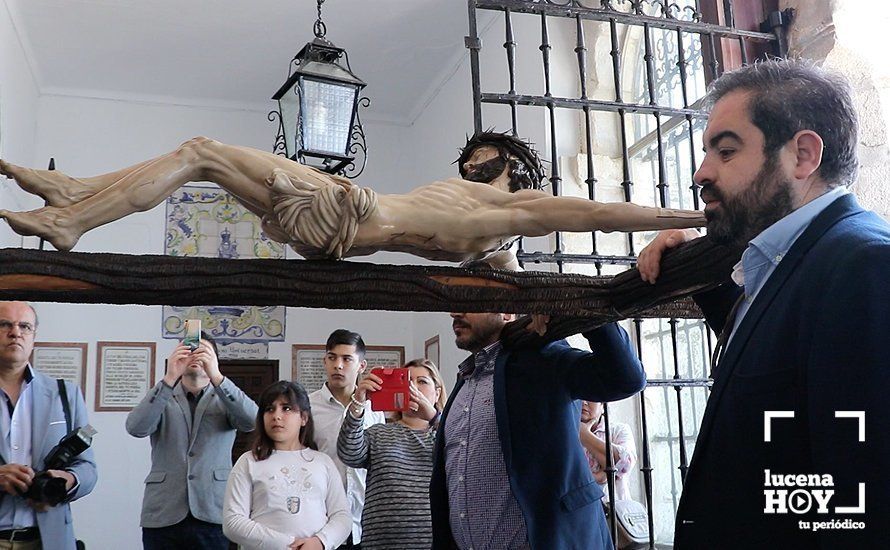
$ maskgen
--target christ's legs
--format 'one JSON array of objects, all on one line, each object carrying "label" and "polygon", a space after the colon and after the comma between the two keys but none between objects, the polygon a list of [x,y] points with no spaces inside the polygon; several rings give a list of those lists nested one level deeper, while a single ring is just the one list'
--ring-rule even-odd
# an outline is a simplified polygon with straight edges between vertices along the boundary
[{"label": "christ's legs", "polygon": [[111,173],[89,178],[74,178],[56,170],[43,170],[27,168],[14,165],[0,159],[0,174],[13,179],[23,190],[41,197],[51,206],[62,207],[84,200],[118,181],[127,174],[134,171],[155,160],[154,159]]},{"label": "christ's legs", "polygon": [[[271,212],[272,208],[266,182],[276,167],[295,177],[317,181],[324,180],[325,176],[282,156],[244,147],[227,145],[205,138],[195,138],[181,145],[176,151],[117,172],[91,179],[98,185],[105,185],[103,189],[81,201],[61,207],[50,206],[29,212],[14,213],[0,210],[0,217],[4,217],[16,232],[27,235],[37,235],[51,242],[59,250],[70,250],[84,232],[136,212],[151,209],[184,184],[193,181],[208,181],[216,183],[232,194],[250,210],[259,215]],[[115,177],[119,178],[109,185],[108,180]]]}]

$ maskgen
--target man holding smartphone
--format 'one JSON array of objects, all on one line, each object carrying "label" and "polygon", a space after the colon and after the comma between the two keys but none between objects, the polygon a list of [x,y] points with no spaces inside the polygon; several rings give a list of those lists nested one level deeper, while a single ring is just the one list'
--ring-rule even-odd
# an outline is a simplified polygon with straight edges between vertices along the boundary
[{"label": "man holding smartphone", "polygon": [[215,342],[202,331],[198,346],[192,349],[184,343],[177,346],[167,360],[167,371],[164,377],[127,416],[126,426],[127,432],[136,437],[150,436],[152,452],[152,467],[147,477],[141,519],[143,546],[146,550],[161,549],[211,549],[226,550],[229,544],[221,529],[222,505],[227,479],[232,466],[231,451],[237,430],[253,431],[258,406],[230,380],[220,373]]},{"label": "man holding smartphone", "polygon": [[[359,375],[365,371],[367,364],[365,358],[366,346],[360,334],[343,329],[339,329],[332,332],[326,343],[326,351],[324,359],[327,381],[320,389],[310,394],[310,400],[315,428],[315,439],[319,450],[332,458],[342,477],[353,519],[352,535],[340,549],[359,549],[361,540],[361,519],[364,502],[367,471],[363,468],[353,468],[345,466],[339,458],[337,452],[337,441],[346,412],[353,398]],[[371,411],[370,402],[365,402],[364,428],[385,422],[383,413]]]}]

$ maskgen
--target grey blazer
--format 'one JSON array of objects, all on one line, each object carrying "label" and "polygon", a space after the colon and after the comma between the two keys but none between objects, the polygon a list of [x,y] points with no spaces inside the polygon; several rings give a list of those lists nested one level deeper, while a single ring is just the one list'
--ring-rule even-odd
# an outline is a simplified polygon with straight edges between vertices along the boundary
[{"label": "grey blazer", "polygon": [[219,524],[222,519],[222,506],[227,479],[232,466],[231,451],[237,430],[253,431],[258,406],[227,377],[218,387],[207,386],[196,408],[193,427],[189,405],[182,385],[178,384],[172,389],[162,381],[152,388],[138,406],[129,413],[126,422],[127,432],[136,437],[150,436],[152,464],[150,473],[146,477],[141,519],[141,527],[153,528],[170,526],[184,519],[190,511],[196,519]]},{"label": "grey blazer", "polygon": [[[33,376],[32,383],[32,467],[36,473],[44,469],[44,459],[67,433],[67,426],[56,380],[48,377],[32,369]],[[35,514],[42,541],[42,547],[48,549],[75,550],[75,540],[70,505],[66,502],[50,508],[45,512],[39,512]],[[97,479],[97,471],[93,450],[89,448],[77,457],[67,470],[76,476],[78,484],[70,500],[75,500],[89,494],[95,486]],[[83,397],[79,388],[66,381],[66,387],[73,428],[82,427],[89,423]],[[14,498],[4,493],[1,498]]]}]

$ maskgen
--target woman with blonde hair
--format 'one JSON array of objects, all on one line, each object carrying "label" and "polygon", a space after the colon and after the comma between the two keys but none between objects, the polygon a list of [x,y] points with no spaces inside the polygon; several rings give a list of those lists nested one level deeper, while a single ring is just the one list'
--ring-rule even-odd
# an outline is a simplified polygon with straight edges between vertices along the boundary
[{"label": "woman with blonde hair", "polygon": [[337,448],[340,459],[350,467],[367,469],[366,501],[362,514],[362,549],[367,550],[400,548],[428,550],[432,545],[432,528],[430,510],[429,487],[433,464],[432,455],[438,419],[448,396],[435,364],[427,359],[415,359],[404,365],[409,369],[410,387],[410,407],[395,422],[374,425],[363,430],[364,403],[369,393],[380,389],[382,380],[372,371],[358,384],[340,431]]}]

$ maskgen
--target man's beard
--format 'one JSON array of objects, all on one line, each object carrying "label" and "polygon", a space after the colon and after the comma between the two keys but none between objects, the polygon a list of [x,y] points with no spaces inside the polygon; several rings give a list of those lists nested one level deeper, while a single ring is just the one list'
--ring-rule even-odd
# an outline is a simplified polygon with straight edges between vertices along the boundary
[{"label": "man's beard", "polygon": [[734,197],[726,197],[720,189],[710,184],[703,187],[702,194],[710,195],[720,202],[719,210],[706,211],[708,237],[718,244],[742,247],[768,227],[792,211],[791,185],[789,180],[783,179],[778,169],[777,156],[773,155],[765,161],[761,169],[747,188]]},{"label": "man's beard", "polygon": [[473,170],[468,171],[463,175],[463,179],[474,182],[483,183],[489,183],[502,174],[507,165],[507,161],[500,157],[496,157],[475,166]]},{"label": "man's beard", "polygon": [[490,342],[496,339],[503,327],[503,323],[499,324],[495,322],[487,323],[478,321],[473,325],[460,321],[454,321],[453,326],[462,327],[464,331],[462,336],[456,336],[455,343],[458,348],[473,353],[480,351]]}]

